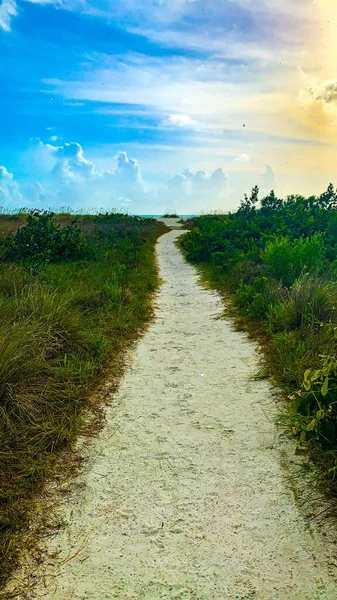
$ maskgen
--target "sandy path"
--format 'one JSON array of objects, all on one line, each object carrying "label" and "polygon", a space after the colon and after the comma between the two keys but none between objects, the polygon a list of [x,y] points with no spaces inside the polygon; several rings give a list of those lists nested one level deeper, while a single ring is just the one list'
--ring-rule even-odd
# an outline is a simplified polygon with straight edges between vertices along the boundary
[{"label": "sandy path", "polygon": [[61,550],[60,560],[74,555],[88,534],[85,545],[76,557],[57,568],[58,576],[39,588],[32,597],[62,600],[155,600],[171,598],[182,600],[308,600],[337,598],[336,581],[321,539],[309,531],[295,504],[280,465],[280,444],[269,416],[273,393],[267,383],[250,379],[257,367],[255,348],[242,334],[235,332],[227,321],[213,319],[223,311],[220,296],[200,288],[195,270],[184,262],[174,242],[180,231],[171,231],[159,240],[158,253],[163,284],[157,300],[157,318],[137,347],[113,408],[108,410],[106,428],[92,444],[86,470],[74,483],[63,509],[68,525],[47,544],[50,552]]}]

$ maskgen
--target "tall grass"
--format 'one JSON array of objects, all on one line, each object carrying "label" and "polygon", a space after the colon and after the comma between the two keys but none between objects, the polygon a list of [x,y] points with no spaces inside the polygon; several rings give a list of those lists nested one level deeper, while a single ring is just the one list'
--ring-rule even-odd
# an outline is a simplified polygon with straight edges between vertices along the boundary
[{"label": "tall grass", "polygon": [[[0,583],[4,583],[18,563],[21,551],[25,544],[36,493],[43,489],[44,482],[52,473],[60,451],[72,444],[82,424],[81,415],[91,394],[97,387],[107,369],[111,378],[119,378],[124,351],[140,332],[152,314],[151,298],[158,282],[153,246],[165,227],[154,221],[120,215],[103,215],[81,219],[78,224],[90,249],[89,258],[56,262],[48,261],[37,272],[31,269],[29,261],[3,262],[0,266]],[[63,225],[67,225],[73,218],[62,215]]]},{"label": "tall grass", "polygon": [[305,273],[298,278],[291,287],[290,290],[286,290],[283,298],[277,298],[271,306],[268,316],[269,325],[268,330],[272,332],[308,327],[315,329],[319,328],[322,323],[329,323],[337,320],[337,282],[328,280],[322,276],[310,275],[309,273]]}]

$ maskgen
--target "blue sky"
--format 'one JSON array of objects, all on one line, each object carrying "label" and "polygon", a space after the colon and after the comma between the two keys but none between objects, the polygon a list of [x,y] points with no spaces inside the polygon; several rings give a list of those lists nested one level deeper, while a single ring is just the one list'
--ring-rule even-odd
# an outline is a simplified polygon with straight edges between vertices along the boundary
[{"label": "blue sky", "polygon": [[336,172],[337,75],[334,71],[336,12],[332,1],[286,0],[146,0],[97,0],[0,0],[0,77],[1,83],[0,204],[6,208],[32,207],[57,208],[64,206],[83,210],[116,208],[141,213],[159,213],[169,209],[182,213],[234,209],[245,192],[256,183],[266,192],[275,187],[281,196],[292,193],[317,194],[325,188]]}]

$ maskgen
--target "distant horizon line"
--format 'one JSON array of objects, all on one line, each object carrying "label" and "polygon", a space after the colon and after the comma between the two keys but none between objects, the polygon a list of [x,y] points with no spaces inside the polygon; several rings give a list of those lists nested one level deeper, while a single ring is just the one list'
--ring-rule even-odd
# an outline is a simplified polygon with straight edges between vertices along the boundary
[{"label": "distant horizon line", "polygon": [[55,208],[48,207],[48,208],[35,207],[31,208],[26,207],[10,209],[2,206],[0,209],[0,215],[11,215],[28,214],[33,211],[43,211],[60,215],[67,214],[77,216],[105,214],[122,214],[130,216],[162,218],[166,215],[175,215],[182,218],[190,217],[194,217],[211,214],[224,214],[229,212],[222,209],[207,211],[202,211],[190,213],[178,213],[167,211],[163,213],[149,213],[133,212],[113,209],[109,211],[103,208],[99,209],[85,211],[83,208],[78,210],[63,206]]}]

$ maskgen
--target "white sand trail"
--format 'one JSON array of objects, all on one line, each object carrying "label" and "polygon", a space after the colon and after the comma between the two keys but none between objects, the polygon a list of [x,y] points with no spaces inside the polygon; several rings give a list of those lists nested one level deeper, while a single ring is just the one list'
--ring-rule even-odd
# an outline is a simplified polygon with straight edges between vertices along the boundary
[{"label": "white sand trail", "polygon": [[[188,600],[337,600],[336,576],[320,535],[311,533],[296,505],[280,464],[280,443],[269,414],[273,403],[273,391],[268,383],[251,379],[257,368],[256,347],[226,321],[214,319],[224,310],[220,296],[199,286],[196,271],[184,261],[174,242],[180,231],[171,231],[160,238],[157,249],[161,275],[164,281],[156,301],[156,318],[135,349],[129,368],[107,416],[107,425],[90,447],[88,462],[82,475],[76,479],[62,509],[68,525],[47,543],[49,552],[61,550],[54,566],[58,576],[46,579],[46,587],[40,584],[32,598],[52,600],[156,600],[165,599]],[[76,553],[87,535],[86,542],[78,555],[61,566],[59,562]]]}]

